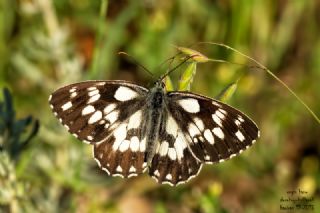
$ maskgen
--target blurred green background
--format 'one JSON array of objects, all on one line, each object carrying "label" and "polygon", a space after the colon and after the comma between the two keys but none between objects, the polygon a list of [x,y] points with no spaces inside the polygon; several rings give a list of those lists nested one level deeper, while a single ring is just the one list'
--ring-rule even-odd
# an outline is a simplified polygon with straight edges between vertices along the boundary
[{"label": "blurred green background", "polygon": [[[319,125],[302,105],[283,87],[262,70],[227,64],[209,63],[199,64],[191,91],[213,97],[229,84],[240,78],[237,91],[228,103],[249,115],[261,129],[261,137],[256,144],[239,156],[220,164],[204,166],[199,175],[186,184],[175,187],[158,184],[146,174],[130,179],[111,177],[99,169],[91,155],[91,147],[78,141],[65,130],[54,117],[47,102],[48,96],[56,89],[66,84],[91,79],[125,79],[147,87],[151,81],[150,76],[127,58],[118,55],[118,51],[125,51],[157,75],[163,74],[169,66],[158,66],[176,52],[174,45],[187,46],[202,41],[212,41],[227,44],[256,59],[268,67],[289,86],[319,115],[320,107],[320,2],[316,0],[267,1],[249,0],[179,0],[175,1],[135,0],[106,1],[74,0],[0,0],[0,89],[7,87],[11,92],[16,119],[8,101],[11,96],[0,94],[0,101],[8,103],[0,108],[0,212],[159,212],[291,212],[287,210],[281,210],[281,206],[298,208],[295,203],[281,200],[288,198],[296,198],[300,188],[307,193],[303,195],[313,200],[300,205],[312,205],[314,209],[303,212],[320,212],[320,161],[320,132]],[[250,63],[239,55],[222,48],[210,45],[197,45],[192,47],[211,58],[246,64]],[[295,197],[288,195],[288,191],[297,191]],[[39,132],[35,119],[39,120]]]}]

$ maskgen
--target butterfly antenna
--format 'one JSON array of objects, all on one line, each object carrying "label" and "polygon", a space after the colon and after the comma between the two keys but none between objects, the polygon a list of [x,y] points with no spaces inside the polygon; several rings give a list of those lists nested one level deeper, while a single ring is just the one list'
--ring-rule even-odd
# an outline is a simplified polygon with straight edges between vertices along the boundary
[{"label": "butterfly antenna", "polygon": [[124,52],[120,52],[117,54],[122,55],[124,55],[130,59],[133,63],[137,65],[145,71],[153,78],[155,78],[154,74],[151,72],[144,66],[135,59],[135,58],[128,54]]},{"label": "butterfly antenna", "polygon": [[190,59],[197,56],[198,55],[192,55],[190,56],[189,56],[185,59],[179,64],[175,66],[175,67],[168,71],[163,75],[160,77],[159,81],[161,81],[167,76],[177,69],[185,63]]}]

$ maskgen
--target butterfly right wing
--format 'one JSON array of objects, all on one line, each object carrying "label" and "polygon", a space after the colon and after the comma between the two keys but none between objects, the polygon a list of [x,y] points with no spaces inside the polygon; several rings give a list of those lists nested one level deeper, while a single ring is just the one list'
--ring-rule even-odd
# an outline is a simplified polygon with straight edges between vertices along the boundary
[{"label": "butterfly right wing", "polygon": [[160,129],[158,141],[154,157],[153,158],[149,170],[149,175],[155,179],[159,183],[166,183],[170,185],[176,185],[187,182],[192,178],[196,176],[200,171],[202,166],[201,162],[194,157],[190,149],[188,149],[189,143],[185,135],[174,118],[170,112],[166,111],[164,114],[164,118]]},{"label": "butterfly right wing", "polygon": [[188,92],[170,92],[168,95],[168,108],[179,125],[188,141],[189,148],[197,159],[205,163],[215,163],[222,162],[235,156],[248,148],[255,143],[260,134],[258,127],[250,118],[238,110],[230,106],[213,99],[203,96]]},{"label": "butterfly right wing", "polygon": [[55,115],[59,120],[68,130],[72,134],[80,140],[87,143],[94,145],[93,150],[94,157],[101,168],[111,175],[118,175],[127,177],[142,173],[146,166],[144,162],[145,136],[140,127],[145,104],[145,97],[148,90],[137,85],[122,81],[88,81],[69,85],[59,89],[50,96],[49,101],[51,107]]}]

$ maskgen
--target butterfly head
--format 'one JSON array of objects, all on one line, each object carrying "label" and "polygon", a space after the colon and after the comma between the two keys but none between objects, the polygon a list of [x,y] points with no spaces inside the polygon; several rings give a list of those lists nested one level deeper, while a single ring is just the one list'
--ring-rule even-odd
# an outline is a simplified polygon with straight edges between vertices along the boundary
[{"label": "butterfly head", "polygon": [[164,89],[165,87],[165,83],[164,83],[162,78],[159,79],[154,83],[154,87],[159,88],[160,88]]}]

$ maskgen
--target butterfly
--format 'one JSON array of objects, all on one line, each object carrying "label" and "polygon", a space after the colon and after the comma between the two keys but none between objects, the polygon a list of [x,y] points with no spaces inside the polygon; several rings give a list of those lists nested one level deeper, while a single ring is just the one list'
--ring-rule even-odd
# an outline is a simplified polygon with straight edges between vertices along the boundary
[{"label": "butterfly", "polygon": [[253,121],[240,111],[219,101],[200,95],[185,91],[175,91],[167,92],[161,77],[150,89],[125,81],[118,80],[88,81],[68,85],[57,90],[49,97],[50,106],[54,114],[69,132],[80,140],[93,146],[93,155],[100,168],[110,175],[128,178],[141,174],[148,170],[149,175],[161,183],[176,185],[186,182],[199,173],[203,164],[217,163],[233,157],[242,152],[253,144],[259,136],[259,129]]}]

